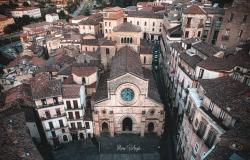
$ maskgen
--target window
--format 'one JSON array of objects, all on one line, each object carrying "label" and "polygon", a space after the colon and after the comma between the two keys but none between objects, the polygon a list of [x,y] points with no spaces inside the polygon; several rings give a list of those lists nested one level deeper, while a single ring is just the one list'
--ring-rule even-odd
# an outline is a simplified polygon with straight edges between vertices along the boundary
[{"label": "window", "polygon": [[219,116],[219,119],[223,120],[225,116],[225,113],[222,109]]},{"label": "window", "polygon": [[132,21],[129,22],[132,24]]},{"label": "window", "polygon": [[188,16],[187,21],[186,27],[189,28],[191,26],[191,22],[192,18],[190,16],[189,18]]},{"label": "window", "polygon": [[109,30],[105,29],[105,33],[108,33],[108,31]]},{"label": "window", "polygon": [[77,126],[80,130],[82,127],[82,123],[81,122],[77,122]]},{"label": "window", "polygon": [[86,81],[85,77],[82,77],[82,84],[85,84],[86,82]]},{"label": "window", "polygon": [[71,123],[71,127],[72,129],[76,129],[75,123]]},{"label": "window", "polygon": [[68,112],[69,119],[73,119],[73,113],[72,112]]},{"label": "window", "polygon": [[152,28],[152,31],[154,31],[154,28]]},{"label": "window", "polygon": [[86,52],[88,50],[86,46],[85,49]]},{"label": "window", "polygon": [[52,137],[56,137],[56,135],[55,131],[51,131],[51,133]]},{"label": "window", "polygon": [[241,22],[245,23],[246,23],[246,22],[248,15],[244,15],[243,17],[243,21]]},{"label": "window", "polygon": [[52,122],[48,122],[50,129],[53,129],[54,127]]},{"label": "window", "polygon": [[137,25],[139,25],[139,21],[137,21]]},{"label": "window", "polygon": [[209,105],[209,110],[212,111],[213,111],[214,105],[211,101]]},{"label": "window", "polygon": [[201,31],[198,31],[198,35],[196,36],[200,37],[201,35]]},{"label": "window", "polygon": [[161,32],[161,28],[160,27],[159,32]]},{"label": "window", "polygon": [[147,22],[144,22],[144,26],[148,25],[147,24]]},{"label": "window", "polygon": [[185,34],[185,38],[188,38],[189,36],[189,31],[186,31]]},{"label": "window", "polygon": [[107,26],[107,22],[105,22],[105,26]]},{"label": "window", "polygon": [[133,40],[132,42],[132,38],[130,38],[130,42],[132,45]]},{"label": "window", "polygon": [[65,142],[69,140],[68,139],[66,135],[65,136],[64,134],[63,139]]},{"label": "window", "polygon": [[42,99],[42,101],[41,99],[42,105],[47,105],[47,103],[46,99]]},{"label": "window", "polygon": [[210,148],[211,148],[214,143],[215,139],[216,139],[216,135],[215,131],[211,130],[209,132],[206,140],[205,143],[209,149]]},{"label": "window", "polygon": [[80,119],[80,115],[79,111],[76,111],[75,114],[76,119]]},{"label": "window", "polygon": [[144,60],[143,63],[146,64],[146,56],[144,56]]},{"label": "window", "polygon": [[111,26],[111,22],[109,22],[109,26]]},{"label": "window", "polygon": [[61,114],[60,108],[59,108],[55,110],[57,111],[56,112],[57,116],[60,116]]},{"label": "window", "polygon": [[153,26],[155,26],[155,22],[153,22]]},{"label": "window", "polygon": [[156,112],[153,110],[151,110],[150,113],[152,115]]},{"label": "window", "polygon": [[233,20],[234,14],[232,12],[229,19],[229,23],[230,22]]},{"label": "window", "polygon": [[90,129],[90,127],[89,122],[85,122],[86,129]]},{"label": "window", "polygon": [[202,78],[203,77],[204,69],[200,69],[199,76],[198,78]]},{"label": "window", "polygon": [[59,123],[60,127],[64,127],[63,120],[59,120]]},{"label": "window", "polygon": [[65,129],[60,130],[63,132],[61,133],[65,133]]},{"label": "window", "polygon": [[109,48],[106,48],[106,54],[110,54],[110,52]]},{"label": "window", "polygon": [[66,103],[67,109],[71,109],[71,105],[70,101],[66,101]]},{"label": "window", "polygon": [[73,102],[74,108],[78,108],[78,104],[77,100],[73,100]]},{"label": "window", "polygon": [[199,145],[196,143],[194,147],[194,151],[196,154],[199,150]]},{"label": "window", "polygon": [[201,121],[198,129],[197,134],[200,138],[203,138],[206,128],[206,127],[205,123]]},{"label": "window", "polygon": [[45,111],[46,118],[51,118],[51,116],[50,111]]},{"label": "window", "polygon": [[241,38],[243,31],[244,30],[240,30],[239,33],[239,37]]},{"label": "window", "polygon": [[121,39],[121,43],[124,43],[124,39],[122,37]]}]

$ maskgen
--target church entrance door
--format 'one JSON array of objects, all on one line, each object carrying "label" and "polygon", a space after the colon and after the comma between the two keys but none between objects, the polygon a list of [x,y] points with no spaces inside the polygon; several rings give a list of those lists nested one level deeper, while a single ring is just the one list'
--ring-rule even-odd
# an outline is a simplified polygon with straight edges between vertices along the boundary
[{"label": "church entrance door", "polygon": [[148,125],[148,132],[150,133],[154,132],[154,123],[152,122],[151,121]]},{"label": "church entrance door", "polygon": [[108,124],[105,122],[103,122],[102,125],[102,132],[108,132]]},{"label": "church entrance door", "polygon": [[132,131],[132,122],[131,118],[128,118],[128,117],[124,119],[122,125],[123,125],[122,128],[123,126],[123,131]]}]

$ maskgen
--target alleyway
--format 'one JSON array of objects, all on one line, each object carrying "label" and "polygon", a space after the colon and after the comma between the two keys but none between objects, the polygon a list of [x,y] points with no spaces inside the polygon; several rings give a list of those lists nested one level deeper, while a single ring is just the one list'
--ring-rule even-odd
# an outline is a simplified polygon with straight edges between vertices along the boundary
[{"label": "alleyway", "polygon": [[165,126],[164,133],[161,140],[161,160],[176,160],[176,125],[172,110],[171,111],[171,107],[169,105],[171,104],[169,98],[168,100],[167,90],[162,80],[163,80],[163,76],[162,78],[159,70],[155,70],[157,71],[154,71],[154,74],[160,95],[162,100],[165,107],[166,116],[165,121]]}]

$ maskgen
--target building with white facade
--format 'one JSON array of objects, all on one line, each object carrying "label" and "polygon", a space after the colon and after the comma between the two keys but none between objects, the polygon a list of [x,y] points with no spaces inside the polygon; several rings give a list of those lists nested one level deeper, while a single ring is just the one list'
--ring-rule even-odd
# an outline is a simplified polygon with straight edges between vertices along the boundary
[{"label": "building with white facade", "polygon": [[11,15],[14,17],[22,17],[23,15],[27,15],[34,18],[39,18],[41,17],[41,13],[40,8],[34,7],[22,7],[18,8],[11,10]]},{"label": "building with white facade", "polygon": [[160,40],[160,37],[162,32],[163,22],[163,14],[161,13],[156,13],[149,11],[130,11],[132,12],[128,12],[127,18],[127,22],[140,27],[143,33],[143,38],[149,40]]},{"label": "building with white facade", "polygon": [[103,29],[104,37],[107,37],[107,34],[112,32],[114,27],[115,27],[123,23],[124,21],[124,17],[122,8],[118,7],[114,7],[112,8],[107,8],[103,9]]},{"label": "building with white facade", "polygon": [[45,16],[46,22],[53,22],[57,20],[59,20],[59,18],[58,14],[54,13],[50,14],[46,14]]}]

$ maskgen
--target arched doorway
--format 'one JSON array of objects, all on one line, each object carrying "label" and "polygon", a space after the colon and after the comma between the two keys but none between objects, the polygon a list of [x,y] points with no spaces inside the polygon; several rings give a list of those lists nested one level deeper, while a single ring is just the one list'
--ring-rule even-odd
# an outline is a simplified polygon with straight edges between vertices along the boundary
[{"label": "arched doorway", "polygon": [[154,132],[154,123],[152,122],[151,121],[148,125],[148,132],[150,133]]},{"label": "arched doorway", "polygon": [[107,122],[103,122],[102,125],[102,132],[108,132],[108,126]]},{"label": "arched doorway", "polygon": [[123,131],[132,131],[132,119],[128,117],[124,119],[122,123],[122,127]]}]

